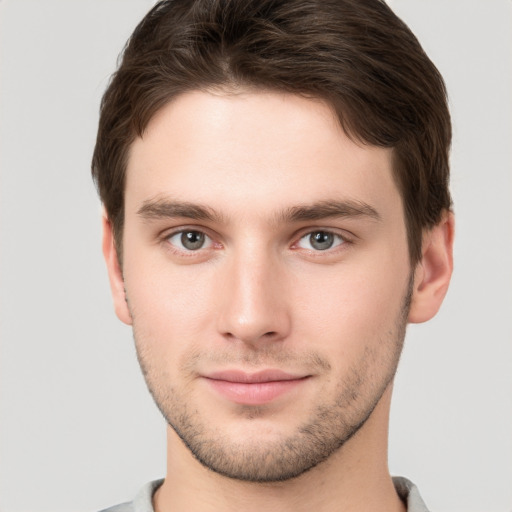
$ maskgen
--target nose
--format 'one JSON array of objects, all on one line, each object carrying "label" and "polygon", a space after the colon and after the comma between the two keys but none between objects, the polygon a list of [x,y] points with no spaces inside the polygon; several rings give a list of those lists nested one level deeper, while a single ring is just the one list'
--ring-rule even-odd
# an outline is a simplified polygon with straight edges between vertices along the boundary
[{"label": "nose", "polygon": [[249,257],[234,257],[225,270],[221,286],[221,309],[218,319],[218,331],[226,339],[237,340],[249,345],[259,346],[265,343],[280,341],[284,340],[290,333],[291,323],[285,276],[277,261],[267,254],[257,255],[253,254]]}]

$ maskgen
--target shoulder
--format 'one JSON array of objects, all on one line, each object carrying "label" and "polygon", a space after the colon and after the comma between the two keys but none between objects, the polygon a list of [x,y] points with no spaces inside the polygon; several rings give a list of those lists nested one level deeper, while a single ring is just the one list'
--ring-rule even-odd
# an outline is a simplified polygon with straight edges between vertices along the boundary
[{"label": "shoulder", "polygon": [[407,512],[429,512],[422,498],[416,485],[406,478],[394,476],[393,481],[396,490],[401,499],[407,506]]},{"label": "shoulder", "polygon": [[152,501],[153,494],[163,482],[163,479],[159,479],[148,483],[141,488],[133,501],[119,504],[101,511],[99,512],[154,512]]},{"label": "shoulder", "polygon": [[121,504],[110,507],[99,512],[134,512],[133,503],[134,502],[128,502]]}]

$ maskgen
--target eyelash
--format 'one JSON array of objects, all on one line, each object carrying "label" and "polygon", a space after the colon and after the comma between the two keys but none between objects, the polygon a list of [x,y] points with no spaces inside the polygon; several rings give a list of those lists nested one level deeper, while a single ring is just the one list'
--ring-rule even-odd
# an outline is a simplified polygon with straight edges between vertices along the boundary
[{"label": "eyelash", "polygon": [[[182,228],[165,234],[162,238],[163,243],[165,243],[167,248],[173,252],[183,257],[196,257],[201,254],[205,255],[203,251],[213,248],[221,248],[222,244],[214,241],[213,237],[208,234],[204,229],[194,228]],[[316,234],[330,235],[334,238],[333,245],[324,249],[302,248],[309,253],[315,256],[327,255],[340,250],[342,246],[353,244],[353,240],[344,233],[342,234],[332,229],[317,228],[306,231],[301,231],[298,237],[294,237],[295,241],[291,246],[291,250],[298,250],[302,249],[299,245],[303,240]],[[187,233],[196,233],[205,238],[209,242],[207,247],[202,246],[196,249],[179,248],[171,242],[171,239],[180,235],[182,236]]]},{"label": "eyelash", "polygon": [[304,234],[294,243],[292,247],[300,247],[301,241],[307,241],[311,247],[315,242],[320,244],[322,243],[321,239],[319,242],[314,240],[314,235],[320,235],[322,236],[317,238],[325,238],[326,236],[331,238],[331,243],[329,246],[322,249],[312,247],[313,248],[301,247],[304,249],[309,251],[313,253],[328,253],[334,251],[338,247],[347,243],[348,239],[340,234],[331,230],[323,229],[315,229],[317,230],[310,231]]},{"label": "eyelash", "polygon": [[[165,245],[166,249],[181,257],[196,257],[200,255],[204,255],[204,250],[210,249],[216,246],[220,248],[222,244],[215,243],[212,237],[203,229],[189,227],[191,228],[182,228],[163,235],[161,240]],[[202,246],[195,250],[191,249],[177,247],[177,246],[171,242],[174,237],[181,236],[188,233],[195,233],[201,235],[209,242],[207,247]]]}]

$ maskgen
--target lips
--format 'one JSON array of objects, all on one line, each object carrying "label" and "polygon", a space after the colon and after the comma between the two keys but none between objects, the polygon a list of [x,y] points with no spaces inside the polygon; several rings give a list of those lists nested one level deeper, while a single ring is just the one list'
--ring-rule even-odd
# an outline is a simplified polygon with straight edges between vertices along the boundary
[{"label": "lips", "polygon": [[228,400],[238,404],[251,405],[260,405],[271,402],[281,396],[290,392],[308,380],[309,376],[289,374],[280,370],[271,369],[252,373],[248,373],[241,371],[233,370],[214,372],[203,377],[213,390]]},{"label": "lips", "polygon": [[237,383],[246,383],[250,384],[255,383],[260,383],[284,381],[297,380],[305,377],[301,376],[298,376],[287,373],[280,370],[272,370],[265,370],[254,373],[248,373],[241,371],[234,370],[217,372],[207,375],[208,379]]}]

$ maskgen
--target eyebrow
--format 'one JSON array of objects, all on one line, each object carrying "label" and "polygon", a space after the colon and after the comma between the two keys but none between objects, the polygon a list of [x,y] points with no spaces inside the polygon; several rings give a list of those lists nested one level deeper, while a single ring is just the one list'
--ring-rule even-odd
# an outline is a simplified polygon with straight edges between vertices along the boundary
[{"label": "eyebrow", "polygon": [[144,219],[149,220],[169,218],[186,218],[194,220],[220,221],[221,217],[216,211],[208,207],[193,203],[177,201],[168,199],[145,200],[136,213]]},{"label": "eyebrow", "polygon": [[278,220],[291,222],[320,220],[328,218],[351,217],[367,217],[374,220],[380,221],[381,217],[377,210],[365,202],[352,200],[329,200],[327,201],[322,201],[309,205],[300,205],[291,207],[286,209],[278,216]]},{"label": "eyebrow", "polygon": [[[328,200],[309,204],[299,205],[287,208],[277,214],[274,218],[274,223],[283,223],[320,220],[330,218],[340,218],[365,217],[379,221],[381,217],[377,210],[365,202],[352,200]],[[223,222],[223,216],[212,208],[199,204],[179,201],[171,199],[162,198],[145,201],[136,213],[146,220],[153,220],[169,218],[184,218],[194,220],[217,222]]]}]

